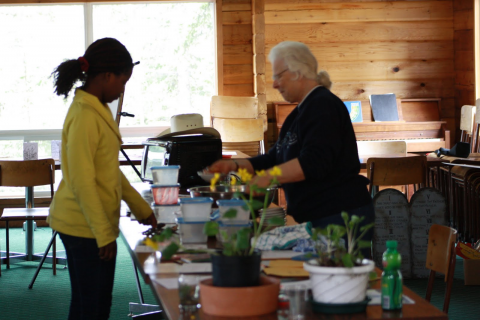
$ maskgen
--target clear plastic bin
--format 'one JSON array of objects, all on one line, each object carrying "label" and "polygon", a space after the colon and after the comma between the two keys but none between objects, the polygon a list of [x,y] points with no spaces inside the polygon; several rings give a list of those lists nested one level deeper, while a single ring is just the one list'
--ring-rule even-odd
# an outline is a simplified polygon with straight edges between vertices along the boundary
[{"label": "clear plastic bin", "polygon": [[217,240],[223,243],[226,239],[225,240],[222,234],[224,230],[229,237],[238,232],[240,230],[244,228],[251,228],[252,224],[251,222],[239,221],[232,220],[230,221],[218,221],[219,227],[220,232],[217,235]]},{"label": "clear plastic bin", "polygon": [[175,219],[180,212],[180,207],[177,203],[173,205],[154,205],[153,208],[154,214],[157,220],[157,223],[162,223],[171,224],[175,223]]},{"label": "clear plastic bin", "polygon": [[180,240],[182,244],[201,243],[206,243],[208,238],[207,235],[203,233],[204,225],[209,220],[203,221],[184,221],[184,219],[179,217],[175,219],[179,227]]},{"label": "clear plastic bin", "polygon": [[[244,200],[238,199],[227,199],[225,200],[217,200],[217,204],[219,209],[220,216],[220,220],[228,221],[229,220],[243,221],[245,222],[249,220],[250,218],[250,211],[243,208],[246,204]],[[224,214],[230,209],[234,209],[238,212],[237,213],[236,217],[232,219],[224,218]]]},{"label": "clear plastic bin", "polygon": [[178,199],[180,184],[172,185],[155,185],[154,183],[151,187],[153,197],[155,205],[165,205],[176,204],[178,203]]},{"label": "clear plastic bin", "polygon": [[154,184],[167,185],[173,185],[177,183],[178,183],[178,178],[180,166],[178,165],[173,165],[171,166],[155,166],[150,168],[152,173],[153,182]]},{"label": "clear plastic bin", "polygon": [[184,221],[205,221],[210,220],[211,210],[213,202],[213,199],[209,197],[197,197],[193,198],[181,198],[179,201],[181,207],[182,217]]}]

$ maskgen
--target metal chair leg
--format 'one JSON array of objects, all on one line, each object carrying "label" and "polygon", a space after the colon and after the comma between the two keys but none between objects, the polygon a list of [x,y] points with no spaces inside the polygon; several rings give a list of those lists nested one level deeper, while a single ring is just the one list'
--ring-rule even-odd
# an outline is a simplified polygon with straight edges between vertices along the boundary
[{"label": "metal chair leg", "polygon": [[[35,273],[31,282],[28,287],[30,289],[32,289],[34,283],[46,258],[50,249],[55,241],[56,235],[57,235],[57,231],[54,231],[51,239],[40,262]],[[57,258],[55,257],[54,257],[55,259]]]}]

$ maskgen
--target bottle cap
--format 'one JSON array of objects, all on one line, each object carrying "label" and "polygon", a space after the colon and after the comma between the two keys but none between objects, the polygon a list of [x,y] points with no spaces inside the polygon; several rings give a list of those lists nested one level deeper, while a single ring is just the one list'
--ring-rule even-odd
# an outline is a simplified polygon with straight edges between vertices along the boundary
[{"label": "bottle cap", "polygon": [[395,240],[388,240],[387,242],[386,240],[386,245],[388,249],[397,249],[397,241]]}]

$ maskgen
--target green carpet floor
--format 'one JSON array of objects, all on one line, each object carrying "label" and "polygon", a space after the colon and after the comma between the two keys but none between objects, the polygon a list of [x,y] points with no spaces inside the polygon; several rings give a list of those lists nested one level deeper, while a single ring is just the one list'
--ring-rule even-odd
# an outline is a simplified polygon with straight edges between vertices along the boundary
[{"label": "green carpet floor", "polygon": [[[27,289],[37,266],[38,262],[24,262],[12,266],[7,270],[5,264],[1,266],[2,275],[0,279],[0,320],[15,320],[30,319],[47,320],[66,319],[68,314],[70,295],[70,287],[68,275],[68,270],[59,266],[56,277],[52,275],[51,264],[45,264],[38,277],[32,290]],[[139,302],[132,263],[122,239],[118,239],[118,252],[111,319],[128,319],[128,302]],[[455,275],[450,305],[449,319],[456,320],[480,320],[480,288],[476,286],[465,286],[463,282],[463,260],[457,259]],[[35,244],[36,252],[43,252],[51,236],[51,228],[38,228],[35,232]],[[10,238],[12,251],[24,251],[24,232],[19,228],[11,229]],[[445,286],[441,278],[436,280],[432,299],[432,303],[442,310]],[[413,280],[405,280],[405,284],[419,295],[424,297],[427,284],[427,279],[415,279]],[[156,303],[149,287],[142,282],[145,303],[154,304]],[[4,229],[0,229],[0,247],[3,251],[5,247],[5,234]],[[57,240],[57,251],[62,249],[61,240]]]},{"label": "green carpet floor", "polygon": [[[5,265],[1,265],[0,290],[0,320],[18,320],[27,319],[48,320],[67,319],[70,300],[70,283],[67,269],[57,265],[57,276],[52,275],[52,264],[44,264],[32,289],[27,288],[35,272],[38,262],[24,262],[13,265],[8,270]],[[117,239],[118,252],[111,315],[110,319],[132,319],[128,316],[129,310],[129,302],[140,303],[136,287],[133,265],[122,239]],[[38,228],[34,233],[35,245],[35,252],[44,252],[51,237],[51,228]],[[25,235],[21,228],[15,228],[10,230],[10,251],[24,252]],[[150,288],[141,281],[145,302],[149,304],[156,304]],[[5,230],[0,228],[0,248],[5,251]],[[64,250],[61,241],[57,236],[57,250]]]}]

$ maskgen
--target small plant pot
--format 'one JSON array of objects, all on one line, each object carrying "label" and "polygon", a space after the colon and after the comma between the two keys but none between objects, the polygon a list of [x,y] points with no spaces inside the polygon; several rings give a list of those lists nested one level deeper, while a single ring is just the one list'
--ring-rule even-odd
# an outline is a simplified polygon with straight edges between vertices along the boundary
[{"label": "small plant pot", "polygon": [[350,268],[340,267],[328,267],[313,265],[308,262],[304,262],[304,269],[310,273],[310,279],[312,287],[313,299],[317,302],[327,304],[327,303],[336,304],[357,303],[365,300],[369,276],[369,273],[374,270],[374,262],[370,260],[364,260],[363,265]]},{"label": "small plant pot", "polygon": [[269,314],[277,310],[278,302],[278,297],[280,289],[280,282],[278,279],[262,276],[259,285],[251,287],[226,288],[214,286],[212,279],[205,279],[200,282],[200,302],[204,313],[209,315],[225,317],[232,317],[236,318],[243,317],[259,316]]},{"label": "small plant pot", "polygon": [[250,287],[259,285],[260,274],[261,252],[254,252],[254,254],[250,256],[235,256],[213,255],[211,256],[212,262],[212,267],[213,285],[219,287]]}]

